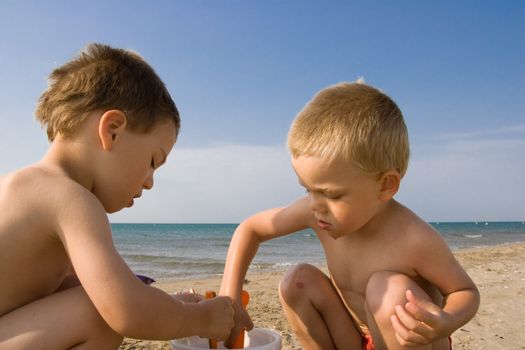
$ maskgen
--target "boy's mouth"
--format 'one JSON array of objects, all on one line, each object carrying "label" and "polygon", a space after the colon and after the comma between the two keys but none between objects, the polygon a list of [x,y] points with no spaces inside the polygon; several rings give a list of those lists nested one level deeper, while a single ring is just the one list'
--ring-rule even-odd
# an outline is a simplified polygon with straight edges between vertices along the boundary
[{"label": "boy's mouth", "polygon": [[134,202],[134,199],[142,197],[141,196],[141,194],[138,194],[136,195],[132,198],[128,204],[128,208],[129,207],[133,206]]},{"label": "boy's mouth", "polygon": [[318,218],[317,225],[323,230],[328,230],[330,228],[331,224],[319,219]]}]

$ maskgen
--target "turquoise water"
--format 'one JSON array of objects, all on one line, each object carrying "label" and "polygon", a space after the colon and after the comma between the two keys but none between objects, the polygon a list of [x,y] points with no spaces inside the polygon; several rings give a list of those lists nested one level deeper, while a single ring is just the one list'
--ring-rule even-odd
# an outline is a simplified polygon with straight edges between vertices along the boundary
[{"label": "turquoise water", "polygon": [[[134,272],[151,276],[158,280],[170,278],[203,278],[222,274],[229,243],[237,224],[112,224],[114,240],[118,250]],[[525,242],[525,222],[463,222],[459,223],[445,222],[443,223],[431,223],[442,235],[453,250],[471,247],[493,245],[502,243]],[[268,241],[262,244],[251,266],[252,270],[262,270],[282,269],[300,262],[307,262],[321,265],[324,261],[322,249],[313,231],[305,230],[292,235]]]}]

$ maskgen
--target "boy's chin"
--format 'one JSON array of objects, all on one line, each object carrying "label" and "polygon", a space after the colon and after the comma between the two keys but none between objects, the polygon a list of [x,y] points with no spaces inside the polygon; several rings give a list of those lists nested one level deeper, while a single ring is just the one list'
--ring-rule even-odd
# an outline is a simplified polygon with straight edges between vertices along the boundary
[{"label": "boy's chin", "polygon": [[105,207],[105,210],[107,214],[112,214],[120,211],[124,209],[129,208],[134,205],[132,201],[130,204],[129,202],[126,206],[112,207]]},{"label": "boy's chin", "polygon": [[339,234],[341,233],[331,231],[327,231],[328,236],[333,239],[336,240],[344,236],[345,235]]}]

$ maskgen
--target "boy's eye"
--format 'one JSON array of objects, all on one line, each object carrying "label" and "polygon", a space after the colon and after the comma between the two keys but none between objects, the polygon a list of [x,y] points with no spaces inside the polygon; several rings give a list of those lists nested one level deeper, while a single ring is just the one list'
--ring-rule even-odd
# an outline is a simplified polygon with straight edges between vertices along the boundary
[{"label": "boy's eye", "polygon": [[331,200],[337,200],[341,198],[342,196],[343,195],[335,194],[325,194],[326,198],[330,199]]}]

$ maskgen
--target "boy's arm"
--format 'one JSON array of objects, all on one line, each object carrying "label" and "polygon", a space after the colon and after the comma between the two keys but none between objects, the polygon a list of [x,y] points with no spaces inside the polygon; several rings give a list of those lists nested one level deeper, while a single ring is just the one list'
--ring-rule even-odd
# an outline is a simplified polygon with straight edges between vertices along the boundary
[{"label": "boy's arm", "polygon": [[398,334],[402,333],[413,334],[415,343],[425,343],[424,338],[430,341],[448,336],[472,319],[478,309],[480,298],[478,290],[474,283],[455,258],[444,240],[437,233],[430,239],[425,235],[426,242],[422,244],[416,254],[417,273],[439,289],[444,298],[442,307],[416,297],[411,291],[406,291],[407,303],[396,309],[396,317],[392,317],[392,322]]},{"label": "boy's arm", "polygon": [[240,297],[243,282],[250,264],[257,252],[260,244],[264,241],[289,234],[307,228],[311,219],[311,210],[309,209],[308,198],[304,197],[283,208],[276,208],[261,212],[250,217],[241,223],[234,232],[228,251],[223,278],[221,285],[220,294],[229,296],[234,300],[236,329],[232,333],[230,339],[244,327],[249,329],[253,326],[247,315],[242,309]]},{"label": "boy's arm", "polygon": [[115,331],[124,336],[142,339],[171,339],[191,335],[196,335],[224,339],[233,325],[233,312],[230,301],[225,299],[195,303],[182,303],[159,289],[144,285],[132,272],[116,250],[113,244],[110,227],[106,214],[99,201],[89,193],[79,193],[73,201],[59,204],[55,214],[57,218],[57,231],[67,252],[77,276],[85,291],[102,317]]}]

